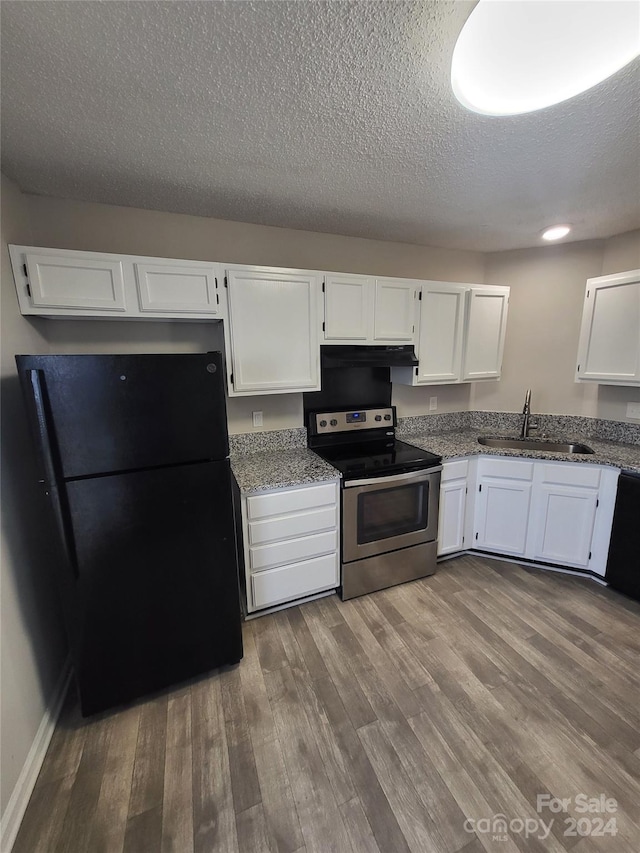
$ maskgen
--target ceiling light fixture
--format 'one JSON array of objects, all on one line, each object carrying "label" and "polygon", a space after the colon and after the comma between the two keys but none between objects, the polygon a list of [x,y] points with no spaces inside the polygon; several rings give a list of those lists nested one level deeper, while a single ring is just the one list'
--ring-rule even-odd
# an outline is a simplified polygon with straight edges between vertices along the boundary
[{"label": "ceiling light fixture", "polygon": [[619,70],[640,54],[640,4],[626,0],[539,0],[533,3],[522,0],[480,0],[463,27],[453,51],[451,74],[452,89],[459,101],[470,110],[487,115],[515,115],[538,110],[571,98],[599,83]]},{"label": "ceiling light fixture", "polygon": [[570,226],[566,225],[557,225],[559,226],[554,226],[547,229],[542,233],[542,238],[548,241],[553,241],[558,240],[566,236],[571,230]]}]

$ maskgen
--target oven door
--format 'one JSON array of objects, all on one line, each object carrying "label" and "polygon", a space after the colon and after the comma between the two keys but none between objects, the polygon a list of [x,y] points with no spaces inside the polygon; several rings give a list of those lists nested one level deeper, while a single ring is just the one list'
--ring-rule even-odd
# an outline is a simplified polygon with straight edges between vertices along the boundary
[{"label": "oven door", "polygon": [[373,479],[345,481],[343,491],[343,513],[342,526],[343,562],[348,562],[438,539],[437,532],[441,466],[430,469]]}]

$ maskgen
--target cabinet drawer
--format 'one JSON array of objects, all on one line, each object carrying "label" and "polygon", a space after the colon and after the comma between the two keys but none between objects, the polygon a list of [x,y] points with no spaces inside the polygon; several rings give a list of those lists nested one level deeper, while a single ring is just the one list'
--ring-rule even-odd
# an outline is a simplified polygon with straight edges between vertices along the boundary
[{"label": "cabinet drawer", "polygon": [[249,544],[253,546],[275,541],[299,537],[332,529],[337,526],[337,507],[334,505],[304,513],[295,514],[277,518],[249,522]]},{"label": "cabinet drawer", "polygon": [[253,520],[293,512],[298,512],[308,509],[336,503],[336,483],[327,483],[318,486],[296,489],[288,489],[284,491],[253,496],[247,498],[247,509],[248,519]]},{"label": "cabinet drawer", "polygon": [[534,463],[532,462],[516,460],[504,458],[505,459],[480,459],[478,475],[480,476],[518,479],[531,481],[533,479]]},{"label": "cabinet drawer", "polygon": [[251,577],[254,608],[260,608],[270,606],[309,595],[338,586],[338,558],[336,553],[310,560],[260,572]]},{"label": "cabinet drawer", "polygon": [[441,482],[446,482],[450,480],[467,478],[469,463],[467,459],[463,459],[444,463],[441,478]]},{"label": "cabinet drawer", "polygon": [[582,464],[574,464],[564,465],[560,463],[555,465],[547,464],[543,464],[541,482],[550,484],[554,484],[599,488],[601,472],[599,468]]},{"label": "cabinet drawer", "polygon": [[251,571],[259,571],[281,565],[311,558],[331,552],[337,552],[337,529],[314,535],[250,548],[249,551]]}]

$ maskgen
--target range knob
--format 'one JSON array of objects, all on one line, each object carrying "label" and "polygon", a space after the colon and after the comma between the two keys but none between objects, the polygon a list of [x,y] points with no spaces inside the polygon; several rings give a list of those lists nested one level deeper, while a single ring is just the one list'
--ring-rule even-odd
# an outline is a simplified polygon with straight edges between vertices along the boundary
[{"label": "range knob", "polygon": [[375,421],[378,422],[380,422],[382,420],[382,416],[380,415],[376,415],[375,417]]},{"label": "range knob", "polygon": [[325,427],[327,426],[327,421],[323,419],[319,422],[319,426],[324,428]]},{"label": "range knob", "polygon": [[390,421],[391,419],[391,415],[389,414],[385,414],[384,416],[384,420],[386,421]]},{"label": "range knob", "polygon": [[336,419],[331,419],[330,424],[332,426],[337,426],[338,422]]}]

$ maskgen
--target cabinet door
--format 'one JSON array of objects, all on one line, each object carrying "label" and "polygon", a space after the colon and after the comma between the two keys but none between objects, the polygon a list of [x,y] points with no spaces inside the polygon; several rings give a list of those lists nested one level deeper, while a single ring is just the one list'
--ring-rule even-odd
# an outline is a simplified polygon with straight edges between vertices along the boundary
[{"label": "cabinet door", "polygon": [[509,287],[473,287],[468,296],[466,342],[463,367],[463,381],[500,378],[501,369],[506,327],[509,292]]},{"label": "cabinet door", "polygon": [[466,479],[443,482],[440,491],[438,540],[438,556],[462,550],[464,546],[463,542],[467,485]]},{"label": "cabinet door", "polygon": [[630,272],[590,279],[587,284],[579,346],[576,379],[581,380],[592,380],[607,384],[640,385],[640,270]]},{"label": "cabinet door", "polygon": [[476,509],[476,526],[475,547],[494,552],[524,556],[526,548],[532,488],[531,482],[506,479],[481,477],[479,481]]},{"label": "cabinet door", "polygon": [[373,280],[365,276],[327,275],[324,282],[325,296],[325,313],[324,340],[366,341],[370,336],[373,301]]},{"label": "cabinet door", "polygon": [[410,280],[377,279],[375,283],[374,336],[375,342],[409,342],[414,341],[416,312],[416,283]]},{"label": "cabinet door", "polygon": [[139,262],[134,263],[140,308],[144,312],[178,312],[208,314],[215,315],[220,313],[219,300],[215,270],[212,265],[189,264],[168,261],[151,263]]},{"label": "cabinet door", "polygon": [[320,389],[318,325],[319,320],[320,280],[318,274],[302,271],[247,267],[229,269],[227,275],[231,340],[231,382],[230,393],[278,393]]},{"label": "cabinet door", "polygon": [[535,540],[533,557],[542,561],[588,569],[598,496],[597,490],[551,484],[539,484],[536,496]]},{"label": "cabinet door", "polygon": [[459,382],[461,378],[461,369],[463,338],[466,287],[438,282],[429,282],[422,285],[422,298],[420,304],[420,319],[418,345],[418,355],[419,365],[417,371],[416,384],[449,383]]},{"label": "cabinet door", "polygon": [[63,253],[26,252],[25,257],[32,304],[40,308],[52,308],[87,309],[118,312],[126,312],[123,266],[121,261],[98,254],[70,252],[68,256]]}]

